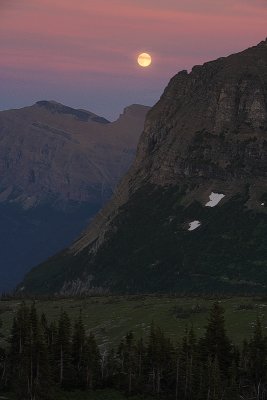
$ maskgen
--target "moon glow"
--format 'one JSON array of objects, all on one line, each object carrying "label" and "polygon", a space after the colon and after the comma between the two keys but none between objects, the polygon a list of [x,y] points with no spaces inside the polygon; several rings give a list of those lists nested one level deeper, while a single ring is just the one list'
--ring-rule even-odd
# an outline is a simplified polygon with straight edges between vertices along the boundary
[{"label": "moon glow", "polygon": [[151,56],[147,53],[143,53],[139,55],[137,61],[139,65],[139,66],[143,67],[147,67],[151,65],[152,60]]}]

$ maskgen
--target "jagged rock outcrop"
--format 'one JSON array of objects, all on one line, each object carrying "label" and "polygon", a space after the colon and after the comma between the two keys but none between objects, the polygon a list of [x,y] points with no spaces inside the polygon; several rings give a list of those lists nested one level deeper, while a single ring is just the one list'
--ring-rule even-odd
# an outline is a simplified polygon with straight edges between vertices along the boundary
[{"label": "jagged rock outcrop", "polygon": [[[267,279],[267,215],[266,211],[267,197],[267,40],[240,53],[194,67],[190,73],[182,71],[172,78],[159,101],[148,114],[143,133],[139,142],[136,158],[130,170],[121,183],[111,201],[98,215],[83,235],[66,251],[36,268],[24,279],[23,286],[25,291],[61,292],[72,293],[72,282],[77,278],[85,284],[81,290],[92,293],[101,289],[120,292],[183,291],[215,291],[256,292],[265,291]],[[212,193],[225,195],[215,207],[206,206]],[[60,280],[54,268],[56,264],[60,273]],[[191,222],[196,228],[188,231]]]},{"label": "jagged rock outcrop", "polygon": [[40,101],[32,106],[19,109],[0,112],[0,240],[1,244],[0,279],[0,290],[8,290],[20,280],[28,269],[70,244],[86,225],[95,213],[106,203],[122,175],[126,172],[134,157],[138,139],[143,129],[145,116],[149,107],[134,105],[127,107],[115,122],[111,122],[88,111],[74,109],[52,101]]}]

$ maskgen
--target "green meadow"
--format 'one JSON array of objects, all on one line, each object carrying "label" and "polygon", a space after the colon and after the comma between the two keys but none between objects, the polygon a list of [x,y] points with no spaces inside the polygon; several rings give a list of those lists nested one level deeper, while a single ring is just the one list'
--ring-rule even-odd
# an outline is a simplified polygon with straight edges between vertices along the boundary
[{"label": "green meadow", "polygon": [[[38,311],[45,314],[50,322],[57,319],[62,309],[67,311],[72,321],[76,319],[81,311],[87,332],[93,331],[99,344],[108,347],[116,346],[124,335],[131,330],[139,337],[146,337],[152,321],[163,329],[170,338],[174,341],[178,340],[183,334],[187,326],[193,326],[198,336],[202,335],[207,321],[209,310],[215,300],[219,300],[225,311],[226,326],[230,336],[235,343],[239,343],[250,336],[255,321],[258,316],[263,320],[263,327],[267,330],[267,298],[245,297],[224,298],[220,299],[210,298],[209,299],[186,297],[150,296],[109,296],[105,297],[90,297],[82,299],[73,298],[50,300],[36,300],[36,306]],[[0,303],[0,318],[2,322],[0,345],[5,346],[10,330],[14,314],[20,304],[20,300],[2,301]],[[27,303],[32,302],[27,299]]]}]

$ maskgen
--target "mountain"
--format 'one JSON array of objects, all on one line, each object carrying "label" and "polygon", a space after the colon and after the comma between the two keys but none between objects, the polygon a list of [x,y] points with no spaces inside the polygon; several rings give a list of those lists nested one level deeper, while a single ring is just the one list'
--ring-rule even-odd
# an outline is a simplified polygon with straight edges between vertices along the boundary
[{"label": "mountain", "polygon": [[162,292],[195,293],[266,293],[267,275],[267,55],[267,40],[239,53],[194,67],[190,73],[182,71],[172,78],[159,101],[148,113],[134,163],[120,184],[112,199],[89,226],[87,230],[71,247],[33,269],[25,278],[18,289],[25,292],[44,293],[135,293]]},{"label": "mountain", "polygon": [[0,112],[0,241],[1,245],[0,274],[0,290],[8,290],[15,286],[29,269],[70,244],[86,226],[89,221],[110,197],[121,176],[127,171],[134,157],[138,140],[143,128],[145,116],[149,107],[138,105],[128,106],[115,122],[111,122],[88,111],[74,109],[53,101],[40,101],[33,105],[20,109]]}]

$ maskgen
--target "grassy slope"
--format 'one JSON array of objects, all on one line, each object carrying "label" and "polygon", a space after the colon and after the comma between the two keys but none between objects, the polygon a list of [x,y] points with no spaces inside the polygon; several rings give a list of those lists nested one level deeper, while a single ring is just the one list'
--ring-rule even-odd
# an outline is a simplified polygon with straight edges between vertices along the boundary
[{"label": "grassy slope", "polygon": [[[209,308],[215,299],[187,298],[178,298],[163,296],[148,296],[111,297],[93,297],[85,299],[67,299],[44,301],[37,301],[37,307],[40,312],[45,311],[50,321],[57,318],[61,309],[66,310],[74,320],[78,315],[81,308],[87,331],[91,330],[96,334],[99,344],[110,346],[117,344],[122,337],[127,331],[132,330],[139,336],[146,336],[152,319],[158,325],[162,327],[173,340],[178,339],[183,333],[186,325],[193,324],[197,333],[201,335],[206,324]],[[244,338],[249,336],[252,330],[253,324],[258,315],[262,317],[267,330],[267,299],[235,297],[220,300],[226,311],[226,323],[230,335],[235,342],[240,342]],[[16,300],[0,302],[0,316],[3,322],[2,335],[0,345],[4,345],[12,322],[13,315],[20,302]],[[192,312],[199,305],[201,312]]]},{"label": "grassy slope", "polygon": [[[57,255],[31,271],[26,277],[24,283],[26,292],[43,293],[59,291],[64,281],[71,281],[84,275],[94,275],[92,285],[119,293],[153,293],[157,292],[199,294],[207,293],[250,294],[266,293],[267,271],[267,214],[246,210],[247,193],[243,193],[214,208],[204,207],[196,201],[187,207],[181,205],[186,188],[182,187],[174,187],[165,189],[148,186],[141,189],[133,195],[130,201],[121,208],[121,212],[114,221],[114,231],[99,250],[95,258],[89,258],[86,249],[75,257],[69,254]],[[201,227],[192,232],[188,232],[188,222],[196,219],[202,222]]]}]

